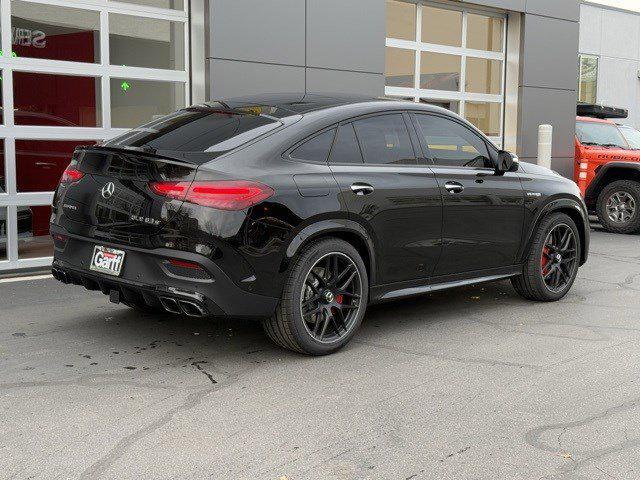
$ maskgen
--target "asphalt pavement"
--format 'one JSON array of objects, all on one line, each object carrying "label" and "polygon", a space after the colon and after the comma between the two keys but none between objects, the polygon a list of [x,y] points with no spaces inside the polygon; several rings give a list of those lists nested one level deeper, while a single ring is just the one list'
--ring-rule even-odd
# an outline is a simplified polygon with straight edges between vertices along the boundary
[{"label": "asphalt pavement", "polygon": [[480,285],[372,307],[351,345],[331,357],[311,358],[283,351],[269,343],[258,324],[237,320],[211,320],[141,314],[120,305],[109,304],[107,297],[46,278],[23,281],[0,281],[0,479],[279,479],[298,480],[353,479],[640,479],[640,237],[593,232],[591,259],[580,271],[575,287],[562,302],[541,305],[518,298],[508,282]]}]

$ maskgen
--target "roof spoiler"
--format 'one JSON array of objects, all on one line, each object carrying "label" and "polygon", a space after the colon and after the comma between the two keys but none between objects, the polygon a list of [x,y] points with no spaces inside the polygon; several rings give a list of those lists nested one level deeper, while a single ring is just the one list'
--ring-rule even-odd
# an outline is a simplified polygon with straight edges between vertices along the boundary
[{"label": "roof spoiler", "polygon": [[612,118],[613,119],[626,119],[628,116],[628,110],[620,108],[606,106],[594,104],[578,103],[577,108],[577,116],[592,117],[602,119]]}]

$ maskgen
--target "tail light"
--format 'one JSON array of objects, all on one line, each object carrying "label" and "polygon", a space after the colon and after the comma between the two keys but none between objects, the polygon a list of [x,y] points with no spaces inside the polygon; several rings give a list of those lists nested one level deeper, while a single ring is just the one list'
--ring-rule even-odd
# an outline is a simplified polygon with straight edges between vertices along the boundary
[{"label": "tail light", "polygon": [[168,261],[171,266],[189,269],[201,270],[203,269],[201,265],[197,263],[193,262],[186,261],[178,259],[169,259]]},{"label": "tail light", "polygon": [[148,185],[154,193],[174,199],[223,210],[241,210],[257,204],[273,195],[273,189],[257,182],[245,181],[195,181],[193,182],[153,182]]},{"label": "tail light", "polygon": [[63,173],[61,178],[60,183],[67,184],[76,182],[83,178],[84,173],[79,170],[75,167],[75,163],[72,163],[65,169]]},{"label": "tail light", "polygon": [[211,276],[203,267],[203,266],[197,263],[184,260],[171,258],[163,261],[162,266],[167,274],[190,280],[211,280]]}]

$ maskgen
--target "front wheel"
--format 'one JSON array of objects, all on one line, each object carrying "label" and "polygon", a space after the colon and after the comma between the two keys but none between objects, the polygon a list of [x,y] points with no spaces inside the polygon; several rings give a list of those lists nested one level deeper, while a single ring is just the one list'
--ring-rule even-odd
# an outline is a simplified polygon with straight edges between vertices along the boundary
[{"label": "front wheel", "polygon": [[283,348],[310,355],[323,355],[335,352],[348,343],[355,333],[364,316],[368,300],[368,278],[365,265],[357,250],[347,242],[333,237],[312,243],[305,247],[296,259],[289,272],[278,307],[274,316],[263,322],[264,330],[271,340]]},{"label": "front wheel", "polygon": [[629,180],[619,180],[611,183],[604,188],[598,197],[596,207],[598,219],[605,230],[614,233],[630,234],[640,231],[640,182]]},{"label": "front wheel", "polygon": [[554,213],[543,219],[534,236],[529,256],[523,268],[523,274],[517,277],[512,278],[512,285],[521,296],[530,300],[551,302],[559,300],[565,296],[572,286],[577,275],[581,256],[581,246],[579,233],[574,221],[567,215],[563,213]]}]

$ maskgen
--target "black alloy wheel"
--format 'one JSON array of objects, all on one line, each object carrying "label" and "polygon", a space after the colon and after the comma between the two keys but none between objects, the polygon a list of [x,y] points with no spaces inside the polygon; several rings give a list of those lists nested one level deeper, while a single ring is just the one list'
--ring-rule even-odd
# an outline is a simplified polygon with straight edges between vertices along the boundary
[{"label": "black alloy wheel", "polygon": [[362,296],[362,281],[356,265],[348,256],[339,252],[332,252],[319,259],[309,271],[303,285],[300,303],[300,312],[308,332],[317,341],[323,343],[333,343],[349,333],[357,318]]},{"label": "black alloy wheel", "polygon": [[581,239],[574,220],[565,213],[557,212],[549,215],[541,220],[534,233],[530,250],[521,275],[512,278],[511,283],[518,294],[529,300],[550,302],[559,300],[567,294],[576,279],[581,259]]},{"label": "black alloy wheel", "polygon": [[557,224],[548,234],[543,247],[541,258],[541,276],[547,288],[554,293],[562,291],[572,280],[578,267],[577,246],[577,241],[571,226],[564,224]]},{"label": "black alloy wheel", "polygon": [[275,313],[272,317],[263,321],[263,328],[272,341],[284,348],[309,355],[323,355],[335,352],[348,343],[357,330],[364,316],[368,302],[369,287],[367,270],[361,256],[354,246],[343,240],[335,238],[326,238],[311,243],[302,249],[290,267],[281,298]]}]

